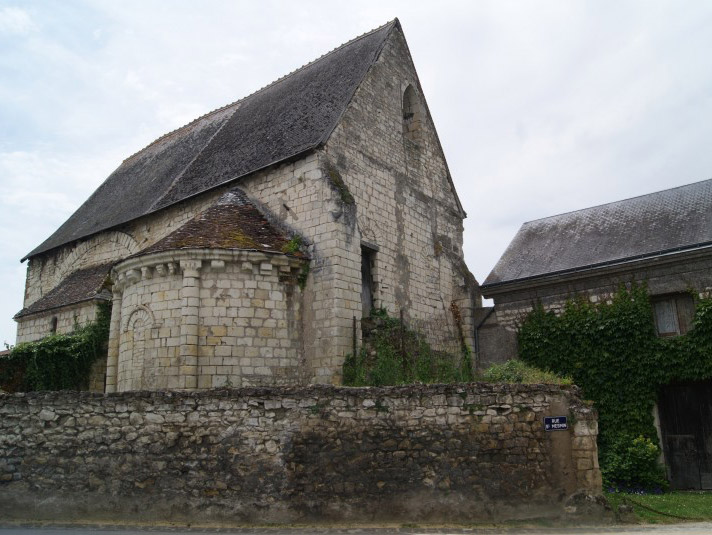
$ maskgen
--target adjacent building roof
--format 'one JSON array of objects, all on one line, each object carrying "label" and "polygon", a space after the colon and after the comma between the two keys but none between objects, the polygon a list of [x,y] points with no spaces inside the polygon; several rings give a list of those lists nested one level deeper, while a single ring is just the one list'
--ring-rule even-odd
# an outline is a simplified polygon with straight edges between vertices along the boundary
[{"label": "adjacent building roof", "polygon": [[712,245],[712,179],[701,182],[590,208],[528,222],[522,226],[482,286],[482,290],[510,282],[531,279],[551,274],[564,273],[689,250]]},{"label": "adjacent building roof", "polygon": [[399,24],[398,19],[353,40],[245,98],[208,114],[161,138],[126,160],[58,230],[23,259],[133,220],[220,185],[315,149],[326,141],[338,122],[370,66],[376,61],[383,46],[391,32]]},{"label": "adjacent building roof", "polygon": [[79,270],[72,273],[58,284],[55,288],[29,306],[23,309],[14,316],[15,319],[29,315],[83,302],[93,300],[111,300],[111,293],[104,287],[113,263],[106,263]]},{"label": "adjacent building roof", "polygon": [[283,232],[274,226],[240,189],[235,188],[221,196],[214,205],[158,242],[135,255],[140,256],[152,253],[171,250],[193,248],[226,249],[243,249],[277,253],[286,253],[295,256],[304,256],[294,247],[289,248],[290,238]]}]

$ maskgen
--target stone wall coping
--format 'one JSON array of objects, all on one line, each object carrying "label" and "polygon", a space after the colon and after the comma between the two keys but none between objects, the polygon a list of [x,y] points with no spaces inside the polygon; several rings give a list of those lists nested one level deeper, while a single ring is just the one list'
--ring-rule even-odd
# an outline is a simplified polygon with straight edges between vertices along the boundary
[{"label": "stone wall coping", "polygon": [[[573,402],[580,397],[580,388],[574,385],[491,383],[478,382],[474,383],[436,384],[427,385],[421,384],[378,387],[356,387],[316,384],[305,386],[274,386],[208,389],[204,390],[190,390],[126,391],[106,394],[82,391],[47,391],[8,393],[0,392],[0,400],[13,398],[25,398],[29,401],[35,401],[66,398],[87,399],[98,399],[102,398],[119,400],[140,398],[153,399],[192,398],[196,399],[207,398],[286,397],[302,397],[327,396],[337,398],[341,396],[364,398],[384,397],[399,398],[434,395],[446,395],[455,396],[468,393],[480,395],[497,394],[546,394],[555,395],[562,394],[571,397]],[[585,402],[580,401],[581,409],[595,414],[595,410]]]},{"label": "stone wall coping", "polygon": [[531,278],[495,283],[486,286],[482,284],[481,289],[484,298],[495,298],[513,292],[549,286],[561,283],[574,281],[629,272],[647,268],[687,262],[712,255],[712,247],[683,251],[675,251],[656,256],[643,258],[623,259],[619,262],[606,265],[587,266],[564,272],[538,275]]}]

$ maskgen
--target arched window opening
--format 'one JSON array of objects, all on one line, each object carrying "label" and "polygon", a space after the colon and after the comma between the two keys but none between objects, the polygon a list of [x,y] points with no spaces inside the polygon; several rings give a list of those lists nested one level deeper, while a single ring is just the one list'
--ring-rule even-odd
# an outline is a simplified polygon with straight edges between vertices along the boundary
[{"label": "arched window opening", "polygon": [[415,143],[420,141],[422,134],[422,127],[423,115],[418,96],[410,84],[406,89],[403,95],[403,106],[402,110],[403,120],[403,134],[405,138]]}]

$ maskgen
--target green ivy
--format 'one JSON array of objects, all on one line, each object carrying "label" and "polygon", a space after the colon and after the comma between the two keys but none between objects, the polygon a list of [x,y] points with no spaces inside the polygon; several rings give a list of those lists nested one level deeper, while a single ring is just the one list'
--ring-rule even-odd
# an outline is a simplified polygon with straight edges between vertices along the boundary
[{"label": "green ivy", "polygon": [[673,338],[660,338],[656,335],[650,298],[645,286],[635,286],[629,290],[622,288],[614,295],[610,303],[593,304],[584,298],[569,301],[560,315],[537,306],[519,328],[520,359],[537,367],[570,377],[581,387],[585,397],[594,401],[599,413],[599,456],[604,474],[608,474],[608,484],[617,484],[606,463],[614,457],[611,453],[622,437],[645,437],[658,447],[658,440],[654,425],[652,411],[661,387],[675,381],[702,380],[712,377],[712,299],[698,299],[693,327],[686,335]]},{"label": "green ivy", "polygon": [[106,357],[110,318],[110,303],[98,304],[97,320],[68,334],[55,334],[34,342],[21,343],[14,347],[8,357],[4,358],[0,364],[0,388],[7,391],[70,390],[82,390],[87,388],[92,364],[98,357]]},{"label": "green ivy", "polygon": [[301,248],[302,244],[302,238],[298,235],[294,235],[290,240],[283,245],[281,249],[283,253],[289,254],[293,254],[299,252]]},{"label": "green ivy", "polygon": [[460,356],[433,350],[423,335],[402,325],[400,320],[389,317],[385,310],[379,309],[371,312],[371,318],[378,321],[379,325],[356,355],[348,355],[343,366],[343,381],[346,386],[381,386],[420,383],[442,383],[469,382],[473,380],[470,349],[465,346]]}]

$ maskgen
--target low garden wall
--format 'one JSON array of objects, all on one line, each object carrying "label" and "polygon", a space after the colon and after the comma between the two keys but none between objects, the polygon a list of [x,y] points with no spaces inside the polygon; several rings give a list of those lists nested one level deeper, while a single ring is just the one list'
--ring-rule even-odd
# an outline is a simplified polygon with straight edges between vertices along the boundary
[{"label": "low garden wall", "polygon": [[[335,521],[462,521],[555,516],[576,510],[568,499],[575,494],[597,494],[602,490],[596,450],[597,414],[579,399],[576,386],[500,385],[477,383],[464,385],[425,385],[379,388],[357,388],[322,386],[226,389],[195,392],[128,392],[104,395],[85,392],[44,392],[0,395],[0,518],[9,519],[226,521],[252,523]],[[568,416],[568,431],[544,431],[544,416]]]}]

